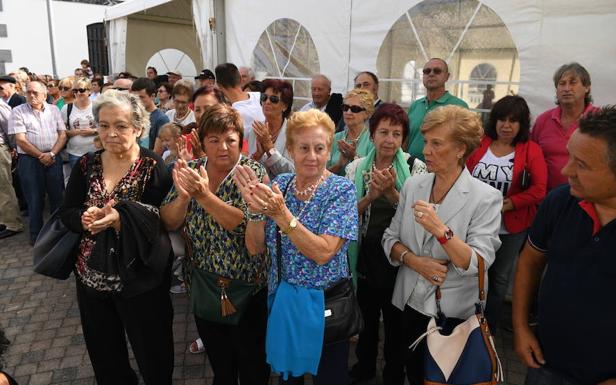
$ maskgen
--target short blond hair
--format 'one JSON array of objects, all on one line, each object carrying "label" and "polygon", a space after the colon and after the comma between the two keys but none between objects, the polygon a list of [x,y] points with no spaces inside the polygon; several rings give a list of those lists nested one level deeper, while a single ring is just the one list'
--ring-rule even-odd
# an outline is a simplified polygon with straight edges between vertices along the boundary
[{"label": "short blond hair", "polygon": [[317,109],[311,109],[304,112],[296,112],[292,114],[287,123],[286,136],[287,141],[286,145],[288,149],[294,145],[296,137],[307,130],[321,127],[325,130],[327,137],[327,145],[329,149],[333,141],[335,130],[335,125],[329,115]]},{"label": "short blond hair", "polygon": [[365,109],[369,118],[373,114],[374,110],[374,95],[370,92],[364,89],[353,89],[348,91],[343,100],[345,100],[351,97],[357,97],[360,101],[361,106]]},{"label": "short blond hair", "polygon": [[69,87],[73,88],[73,84],[75,80],[75,77],[73,76],[70,76],[63,78],[59,81],[58,86]]},{"label": "short blond hair", "polygon": [[422,134],[440,126],[447,126],[450,130],[450,134],[453,141],[466,147],[465,152],[461,160],[462,165],[468,157],[475,149],[479,147],[481,139],[484,133],[481,122],[477,114],[459,106],[453,105],[447,105],[435,109],[425,116],[421,130]]},{"label": "short blond hair", "polygon": [[89,90],[91,90],[91,82],[89,79],[85,78],[81,77],[83,78],[76,78],[73,84],[73,88],[77,89],[82,88]]}]

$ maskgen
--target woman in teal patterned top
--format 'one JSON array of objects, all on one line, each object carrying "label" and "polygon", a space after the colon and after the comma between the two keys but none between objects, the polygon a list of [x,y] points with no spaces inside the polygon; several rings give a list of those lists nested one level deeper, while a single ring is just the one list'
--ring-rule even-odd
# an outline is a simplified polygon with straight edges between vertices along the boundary
[{"label": "woman in teal patterned top", "polygon": [[[203,314],[195,314],[195,319],[200,337],[208,343],[207,352],[214,374],[214,384],[238,384],[238,377],[242,384],[266,384],[269,377],[269,369],[265,360],[265,331],[267,318],[266,289],[268,263],[265,255],[245,241],[246,223],[244,201],[232,178],[238,167],[243,166],[252,170],[258,180],[268,183],[265,169],[257,162],[241,155],[241,145],[243,137],[243,125],[239,114],[229,106],[220,104],[209,108],[200,121],[198,133],[207,157],[189,162],[178,160],[173,171],[174,186],[163,203],[160,214],[168,230],[176,230],[184,225],[189,251],[189,268],[186,274],[189,284],[199,270],[229,279],[251,284],[255,287],[236,324],[221,323],[219,319],[205,319]],[[188,288],[191,295],[220,297],[220,293],[197,284],[195,280]]]}]

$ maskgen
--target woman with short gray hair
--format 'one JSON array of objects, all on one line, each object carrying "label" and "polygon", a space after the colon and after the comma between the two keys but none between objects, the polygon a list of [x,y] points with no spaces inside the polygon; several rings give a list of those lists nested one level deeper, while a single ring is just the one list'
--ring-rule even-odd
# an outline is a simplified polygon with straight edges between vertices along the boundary
[{"label": "woman with short gray hair", "polygon": [[103,150],[83,155],[72,170],[60,216],[67,228],[81,236],[74,258],[77,295],[85,341],[98,384],[138,384],[138,378],[129,363],[125,335],[127,335],[145,384],[171,384],[173,367],[172,307],[169,295],[170,264],[172,253],[168,236],[160,222],[159,207],[171,185],[171,178],[161,158],[153,152],[138,145],[139,138],[145,135],[149,125],[149,116],[138,98],[130,94],[109,90],[94,101],[93,112]]}]

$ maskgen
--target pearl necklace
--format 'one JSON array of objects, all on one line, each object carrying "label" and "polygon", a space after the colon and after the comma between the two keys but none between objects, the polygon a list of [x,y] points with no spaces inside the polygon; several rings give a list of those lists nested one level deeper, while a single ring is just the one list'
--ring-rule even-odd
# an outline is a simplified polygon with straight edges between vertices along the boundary
[{"label": "pearl necklace", "polygon": [[310,196],[311,199],[313,197],[312,196],[322,182],[324,181],[325,177],[326,176],[322,175],[321,176],[317,181],[317,182],[309,186],[303,190],[299,190],[298,191],[296,182],[297,178],[296,177],[293,181],[293,188],[298,197],[306,197]]}]

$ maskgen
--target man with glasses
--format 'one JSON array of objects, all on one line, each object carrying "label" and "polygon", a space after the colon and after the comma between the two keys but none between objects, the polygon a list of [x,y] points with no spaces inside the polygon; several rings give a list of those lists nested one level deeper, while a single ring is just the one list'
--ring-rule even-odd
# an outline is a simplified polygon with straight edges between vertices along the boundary
[{"label": "man with glasses", "polygon": [[26,98],[16,93],[16,79],[11,76],[0,76],[0,96],[12,109],[22,104],[26,103]]},{"label": "man with glasses", "polygon": [[133,80],[129,78],[119,78],[114,81],[112,88],[115,90],[118,90],[123,92],[127,92],[130,90],[133,83]]},{"label": "man with glasses", "polygon": [[9,119],[8,133],[15,136],[19,156],[18,163],[18,172],[25,197],[28,205],[29,219],[30,243],[33,244],[43,224],[44,195],[49,195],[50,211],[55,211],[61,204],[64,185],[62,166],[62,160],[57,155],[66,143],[66,128],[60,112],[57,107],[46,103],[47,92],[44,84],[38,81],[30,81],[27,86],[27,103],[14,108]]},{"label": "man with glasses", "polygon": [[241,89],[241,76],[237,67],[231,63],[219,64],[215,69],[215,73],[218,85],[225,97],[240,114],[244,125],[244,137],[248,144],[248,155],[251,156],[257,151],[257,142],[256,137],[253,131],[252,125],[255,120],[262,122],[265,120],[260,102],[260,92],[246,92]]},{"label": "man with glasses", "polygon": [[15,191],[12,185],[12,175],[11,170],[12,164],[11,147],[8,134],[8,124],[11,113],[11,107],[4,101],[0,99],[0,187],[0,217],[0,224],[2,228],[0,232],[0,239],[6,238],[21,232],[24,228]]},{"label": "man with glasses", "polygon": [[411,155],[424,160],[423,152],[424,140],[420,130],[422,124],[425,116],[435,108],[447,105],[455,105],[468,108],[467,103],[460,99],[450,94],[445,88],[445,84],[448,80],[450,76],[447,63],[443,59],[437,58],[431,58],[424,66],[422,71],[423,75],[423,84],[426,90],[426,96],[415,101],[411,105],[408,111],[410,133],[408,137],[409,143],[407,152]]}]

